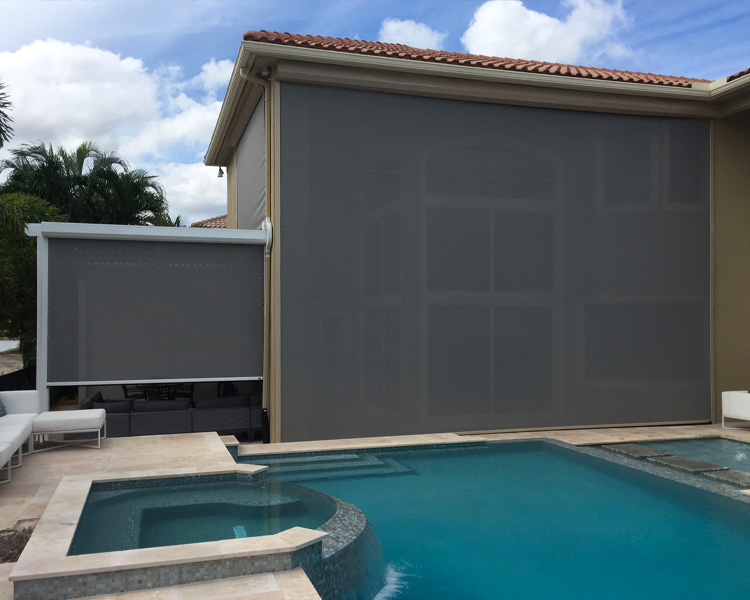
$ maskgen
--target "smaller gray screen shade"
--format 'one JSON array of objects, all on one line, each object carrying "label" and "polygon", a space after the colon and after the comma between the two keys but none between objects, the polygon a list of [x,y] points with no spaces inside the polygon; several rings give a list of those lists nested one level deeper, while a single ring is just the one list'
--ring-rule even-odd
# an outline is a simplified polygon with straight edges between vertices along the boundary
[{"label": "smaller gray screen shade", "polygon": [[166,242],[51,239],[49,243],[48,328],[48,381],[53,382],[88,382],[261,377],[262,373],[264,275],[264,247],[260,245]]}]

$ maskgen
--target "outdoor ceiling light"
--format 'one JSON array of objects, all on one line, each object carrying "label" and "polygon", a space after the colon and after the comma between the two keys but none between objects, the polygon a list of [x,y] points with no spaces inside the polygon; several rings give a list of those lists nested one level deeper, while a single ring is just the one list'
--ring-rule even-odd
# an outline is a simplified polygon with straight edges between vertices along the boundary
[{"label": "outdoor ceiling light", "polygon": [[224,176],[224,172],[221,167],[219,167],[218,176],[218,178],[223,178]]}]

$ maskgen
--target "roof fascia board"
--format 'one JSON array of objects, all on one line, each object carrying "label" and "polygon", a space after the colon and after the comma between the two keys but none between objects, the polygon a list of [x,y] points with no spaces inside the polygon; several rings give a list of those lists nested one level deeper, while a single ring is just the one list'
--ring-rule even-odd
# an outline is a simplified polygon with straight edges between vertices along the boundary
[{"label": "roof fascia board", "polygon": [[712,83],[717,85],[711,89],[711,96],[712,100],[722,104],[722,116],[728,116],[750,109],[750,75],[746,75],[727,83],[725,78]]},{"label": "roof fascia board", "polygon": [[204,163],[208,166],[225,166],[218,161],[218,156],[226,138],[229,124],[237,108],[238,103],[242,95],[243,89],[247,83],[240,75],[240,69],[244,67],[251,69],[254,57],[245,46],[241,45],[228,85],[224,100],[221,107],[218,119],[210,140],[208,149],[204,157]]},{"label": "roof fascia board", "polygon": [[604,93],[653,96],[678,99],[690,99],[708,101],[711,94],[709,90],[626,82],[620,82],[589,78],[583,78],[503,70],[470,66],[425,62],[382,56],[376,56],[268,43],[243,41],[241,46],[254,55],[280,59],[355,67],[457,78],[511,83],[532,86],[561,88]]},{"label": "roof fascia board", "polygon": [[384,92],[435,97],[467,101],[475,101],[583,111],[662,116],[675,116],[713,118],[720,116],[720,107],[714,104],[695,100],[676,101],[671,98],[615,95],[572,89],[548,89],[505,82],[473,81],[462,79],[449,81],[429,75],[346,67],[338,65],[323,65],[305,62],[279,61],[274,74],[279,81],[283,81]]},{"label": "roof fascia board", "polygon": [[147,241],[213,243],[244,244],[267,244],[267,232],[259,230],[240,230],[197,228],[181,228],[121,225],[47,222],[26,225],[26,234],[33,237],[72,239],[93,239]]},{"label": "roof fascia board", "polygon": [[742,95],[737,95],[726,102],[722,103],[722,116],[730,116],[745,111],[750,110],[750,89],[745,91]]},{"label": "roof fascia board", "polygon": [[727,82],[726,78],[719,79],[711,83],[711,96],[712,100],[720,100],[729,95],[750,88],[750,75],[746,75],[730,82]]}]

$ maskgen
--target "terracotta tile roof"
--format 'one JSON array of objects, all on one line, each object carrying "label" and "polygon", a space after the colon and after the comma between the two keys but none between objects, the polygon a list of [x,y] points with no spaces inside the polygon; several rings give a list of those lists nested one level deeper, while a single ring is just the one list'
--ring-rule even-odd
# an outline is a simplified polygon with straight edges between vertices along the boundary
[{"label": "terracotta tile roof", "polygon": [[227,214],[192,223],[191,227],[206,228],[227,228]]},{"label": "terracotta tile roof", "polygon": [[727,82],[730,82],[743,76],[746,75],[750,74],[750,68],[743,70],[728,77],[727,78]]},{"label": "terracotta tile roof", "polygon": [[512,71],[516,71],[608,81],[616,81],[678,87],[690,87],[693,82],[708,82],[708,80],[617,70],[577,66],[555,63],[495,57],[425,49],[414,48],[406,45],[327,37],[263,31],[245,31],[244,41],[260,42],[376,56],[383,56],[400,59]]}]

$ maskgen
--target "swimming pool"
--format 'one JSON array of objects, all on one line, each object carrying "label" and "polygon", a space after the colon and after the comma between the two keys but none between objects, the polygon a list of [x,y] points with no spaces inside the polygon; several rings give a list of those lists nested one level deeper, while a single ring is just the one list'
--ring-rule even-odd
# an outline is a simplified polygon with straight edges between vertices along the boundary
[{"label": "swimming pool", "polygon": [[[384,454],[353,453],[369,465],[386,457],[392,468],[373,473],[362,467],[351,477],[336,473],[341,456],[305,457],[290,471],[269,472],[267,477],[294,477],[295,481],[351,502],[364,512],[379,538],[389,565],[389,584],[378,597],[408,600],[524,598],[598,599],[667,598],[697,599],[744,596],[750,569],[750,504],[544,442],[518,442],[451,450],[409,451]],[[263,460],[253,456],[245,461],[263,465]]]},{"label": "swimming pool", "polygon": [[646,446],[676,455],[684,456],[693,460],[706,462],[750,473],[750,444],[722,438],[704,438],[702,439],[674,440],[644,443]]}]

